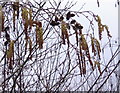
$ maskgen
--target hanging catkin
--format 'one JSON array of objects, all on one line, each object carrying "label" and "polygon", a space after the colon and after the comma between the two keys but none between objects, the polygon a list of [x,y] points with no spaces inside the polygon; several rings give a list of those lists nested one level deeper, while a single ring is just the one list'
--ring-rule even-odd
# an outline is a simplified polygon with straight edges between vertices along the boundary
[{"label": "hanging catkin", "polygon": [[43,47],[43,41],[44,43],[43,36],[43,30],[41,26],[40,28],[37,24],[36,29],[36,42],[38,46],[39,44],[39,48],[42,49]]},{"label": "hanging catkin", "polygon": [[7,56],[8,68],[11,69],[13,68],[14,60],[14,41],[12,41],[14,40],[10,41],[9,48],[7,52]]}]

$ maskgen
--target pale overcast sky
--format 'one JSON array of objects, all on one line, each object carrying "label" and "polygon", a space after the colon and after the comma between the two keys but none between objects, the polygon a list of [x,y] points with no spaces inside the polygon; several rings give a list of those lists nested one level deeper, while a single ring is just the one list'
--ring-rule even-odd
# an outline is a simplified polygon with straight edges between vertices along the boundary
[{"label": "pale overcast sky", "polygon": [[96,14],[97,14],[101,17],[103,24],[104,24],[108,25],[112,35],[114,36],[112,37],[116,37],[117,34],[118,36],[118,7],[115,7],[115,4],[117,0],[99,0],[100,4],[100,7],[98,7],[97,2],[97,0],[72,0],[74,1],[78,1],[77,6],[77,8],[80,7],[85,3],[85,4],[82,10],[88,10],[92,11]]}]

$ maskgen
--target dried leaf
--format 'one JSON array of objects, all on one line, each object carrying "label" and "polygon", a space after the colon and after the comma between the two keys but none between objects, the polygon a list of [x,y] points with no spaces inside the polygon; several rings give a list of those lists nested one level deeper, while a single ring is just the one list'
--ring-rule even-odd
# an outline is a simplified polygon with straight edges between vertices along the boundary
[{"label": "dried leaf", "polygon": [[76,28],[80,30],[83,29],[83,25],[82,27],[80,23],[76,23],[75,26]]},{"label": "dried leaf", "polygon": [[55,26],[59,25],[60,23],[52,20],[50,24],[50,25]]},{"label": "dried leaf", "polygon": [[71,17],[74,17],[75,15],[76,14],[71,14]]},{"label": "dried leaf", "polygon": [[71,23],[71,24],[75,24],[76,20],[72,20]]},{"label": "dried leaf", "polygon": [[8,45],[8,41],[5,41],[4,45],[7,46]]},{"label": "dried leaf", "polygon": [[68,12],[66,16],[66,19],[69,20],[70,18],[75,16],[75,14],[71,14],[71,12]]},{"label": "dried leaf", "polygon": [[69,11],[66,16],[66,19],[69,20],[71,15]]}]

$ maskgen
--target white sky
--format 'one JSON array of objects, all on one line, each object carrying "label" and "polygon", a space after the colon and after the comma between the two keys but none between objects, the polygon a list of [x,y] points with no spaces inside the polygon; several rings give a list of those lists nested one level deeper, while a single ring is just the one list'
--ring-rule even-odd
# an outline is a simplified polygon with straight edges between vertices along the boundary
[{"label": "white sky", "polygon": [[117,37],[115,36],[118,35],[118,7],[115,7],[115,2],[116,4],[115,0],[99,0],[100,4],[100,7],[97,6],[97,0],[74,0],[79,2],[77,4],[78,6],[76,7],[81,7],[85,2],[85,5],[82,10],[89,10],[95,13],[96,14],[98,14],[100,16],[103,23],[104,24],[108,25],[109,28],[113,36],[113,37]]}]

